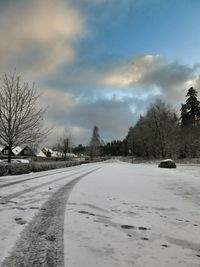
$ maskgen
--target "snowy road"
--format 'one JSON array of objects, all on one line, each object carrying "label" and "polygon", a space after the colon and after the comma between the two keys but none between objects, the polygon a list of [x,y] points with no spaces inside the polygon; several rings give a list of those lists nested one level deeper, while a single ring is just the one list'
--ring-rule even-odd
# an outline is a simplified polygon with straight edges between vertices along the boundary
[{"label": "snowy road", "polygon": [[65,266],[76,267],[86,266],[89,267],[111,267],[115,266],[126,267],[132,266],[141,267],[173,267],[200,266],[200,167],[190,166],[192,167],[180,166],[176,169],[161,169],[154,165],[141,164],[135,165],[123,163],[110,163],[97,172],[86,177],[77,184],[70,196],[65,217]]},{"label": "snowy road", "polygon": [[1,177],[0,182],[0,260],[1,266],[11,267],[16,266],[64,266],[64,261],[63,236],[65,211],[67,200],[71,191],[77,182],[84,177],[100,168],[102,164],[87,164],[89,165],[68,168],[38,173],[28,174],[19,176]]},{"label": "snowy road", "polygon": [[176,169],[159,169],[156,165],[140,164],[135,165],[119,162],[91,164],[39,173],[34,173],[13,177],[0,177],[0,264],[7,267],[24,266],[44,266],[95,267],[134,266],[138,267],[193,266],[200,266],[200,166],[180,166]]}]

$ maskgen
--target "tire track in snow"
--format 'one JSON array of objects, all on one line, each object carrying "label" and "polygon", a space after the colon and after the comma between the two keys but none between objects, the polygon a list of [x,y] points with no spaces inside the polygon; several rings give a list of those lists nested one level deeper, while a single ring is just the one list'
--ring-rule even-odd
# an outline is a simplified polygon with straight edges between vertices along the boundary
[{"label": "tire track in snow", "polygon": [[68,199],[71,192],[73,188],[81,179],[90,174],[96,171],[102,167],[99,167],[80,175],[65,185],[52,195],[49,199],[42,207],[40,211],[34,217],[30,223],[24,230],[21,235],[21,238],[17,241],[11,254],[2,263],[1,267],[30,267],[28,266],[37,267],[41,266],[44,267],[64,267],[64,242],[63,238],[64,228],[64,221],[65,211]]},{"label": "tire track in snow", "polygon": [[[27,193],[32,192],[32,191],[37,189],[54,183],[55,182],[57,182],[63,180],[67,178],[69,178],[77,174],[83,173],[87,170],[82,170],[78,171],[74,173],[60,177],[51,181],[46,182],[38,185],[34,186],[28,188],[11,194],[4,196],[0,198],[0,204],[4,204],[3,205],[7,204],[7,202],[14,198],[15,198]],[[94,169],[93,167],[92,170]]]},{"label": "tire track in snow", "polygon": [[[14,179],[18,179],[15,181],[10,182],[0,185],[0,188],[2,188],[18,184],[26,181],[30,181],[32,180],[41,178],[51,176],[57,174],[73,171],[76,168],[72,168],[68,170],[64,170],[51,173],[40,175],[28,178],[24,178],[23,180],[23,178],[19,180],[19,178],[12,178]],[[75,167],[79,166],[81,165],[78,165]],[[88,165],[87,167],[89,167]]]}]

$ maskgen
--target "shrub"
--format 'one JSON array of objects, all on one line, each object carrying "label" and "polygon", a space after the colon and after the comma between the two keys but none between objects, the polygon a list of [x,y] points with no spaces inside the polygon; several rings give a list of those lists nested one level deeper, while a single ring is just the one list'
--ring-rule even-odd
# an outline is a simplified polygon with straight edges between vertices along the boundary
[{"label": "shrub", "polygon": [[168,159],[161,161],[159,165],[158,166],[158,167],[163,168],[176,168],[176,166],[175,162],[171,159]]},{"label": "shrub", "polygon": [[5,163],[1,163],[0,166],[0,176],[11,175],[16,175],[28,173],[32,172],[36,172],[45,171],[53,169],[62,168],[79,165],[82,163],[74,161],[69,161],[65,162],[63,161],[61,162],[42,162],[24,163],[10,163],[12,164]]}]

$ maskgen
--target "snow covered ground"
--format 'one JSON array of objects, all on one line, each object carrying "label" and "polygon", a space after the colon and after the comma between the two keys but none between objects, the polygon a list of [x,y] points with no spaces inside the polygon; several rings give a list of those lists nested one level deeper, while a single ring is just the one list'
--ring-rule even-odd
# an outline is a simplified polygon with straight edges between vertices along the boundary
[{"label": "snow covered ground", "polygon": [[70,196],[65,217],[65,266],[76,267],[86,266],[91,267],[133,266],[140,267],[171,267],[200,266],[200,166],[178,166],[177,169],[160,169],[156,165],[116,163],[111,163],[106,165],[97,172],[86,177],[77,184]]},{"label": "snow covered ground", "polygon": [[42,172],[13,176],[0,177],[0,265],[2,264],[3,260],[12,250],[15,243],[24,229],[38,213],[41,210],[42,206],[57,190],[77,177],[97,168],[97,164],[91,165],[92,164],[85,165]]},{"label": "snow covered ground", "polygon": [[[131,266],[142,267],[173,267],[200,266],[200,166],[177,166],[177,169],[161,169],[152,164],[129,164],[116,161],[111,162],[90,164],[38,173],[34,173],[17,176],[0,177],[0,263],[1,267],[30,266],[63,266],[62,261],[68,267],[111,267],[118,266],[127,267]],[[6,256],[10,260],[4,262]],[[58,259],[54,260],[58,255]]]}]

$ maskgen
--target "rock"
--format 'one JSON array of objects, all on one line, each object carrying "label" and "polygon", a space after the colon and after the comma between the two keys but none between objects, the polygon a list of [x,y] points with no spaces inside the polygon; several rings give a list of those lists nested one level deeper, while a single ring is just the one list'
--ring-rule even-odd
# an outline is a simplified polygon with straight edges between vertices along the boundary
[{"label": "rock", "polygon": [[176,168],[176,166],[175,162],[171,159],[165,159],[167,160],[162,160],[158,166],[158,167],[163,168]]}]

